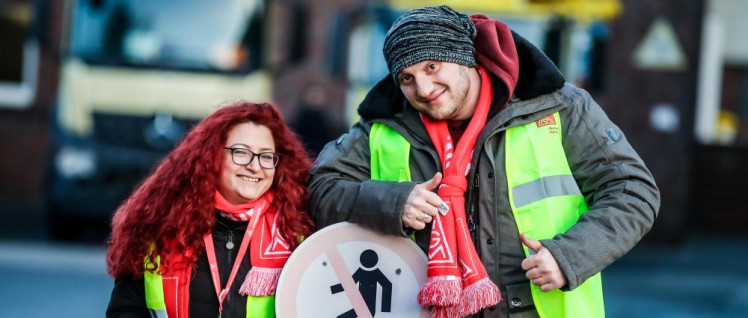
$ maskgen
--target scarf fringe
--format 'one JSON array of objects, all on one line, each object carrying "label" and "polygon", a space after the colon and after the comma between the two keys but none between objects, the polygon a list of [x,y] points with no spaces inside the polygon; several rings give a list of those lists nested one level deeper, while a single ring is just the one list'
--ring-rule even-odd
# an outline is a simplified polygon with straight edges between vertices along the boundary
[{"label": "scarf fringe", "polygon": [[482,309],[488,307],[498,304],[502,299],[499,288],[487,277],[486,277],[466,287],[463,291],[460,300],[460,316],[468,316],[477,313]]},{"label": "scarf fringe", "polygon": [[273,295],[275,292],[280,274],[282,269],[280,268],[265,268],[254,266],[250,270],[240,288],[239,292],[241,295],[262,296]]},{"label": "scarf fringe", "polygon": [[436,276],[432,277],[428,277],[427,280],[421,288],[418,295],[417,300],[421,306],[455,306],[459,304],[460,297],[462,290],[462,282],[458,277],[452,276]]},{"label": "scarf fringe", "polygon": [[434,306],[431,310],[431,318],[460,318],[459,310],[458,306]]}]

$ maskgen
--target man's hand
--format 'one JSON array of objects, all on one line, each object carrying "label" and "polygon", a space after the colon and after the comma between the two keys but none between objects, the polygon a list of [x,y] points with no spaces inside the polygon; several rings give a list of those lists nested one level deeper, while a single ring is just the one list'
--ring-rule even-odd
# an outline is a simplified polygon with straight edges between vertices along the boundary
[{"label": "man's hand", "polygon": [[425,228],[425,224],[432,221],[438,212],[438,207],[444,203],[436,193],[432,192],[440,183],[443,175],[438,171],[432,179],[415,186],[409,194],[404,205],[402,216],[402,221],[404,226],[419,230]]},{"label": "man's hand", "polygon": [[540,286],[540,289],[545,292],[564,286],[567,282],[565,276],[561,271],[556,260],[547,248],[546,248],[538,241],[528,237],[521,233],[520,239],[524,245],[537,253],[525,259],[521,264],[522,268],[526,271],[526,277],[531,280],[534,285]]}]

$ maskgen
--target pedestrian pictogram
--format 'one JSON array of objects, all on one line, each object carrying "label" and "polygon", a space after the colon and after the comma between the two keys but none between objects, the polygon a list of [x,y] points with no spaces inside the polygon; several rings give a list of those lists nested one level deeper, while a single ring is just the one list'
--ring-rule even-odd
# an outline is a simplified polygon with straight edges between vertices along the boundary
[{"label": "pedestrian pictogram", "polygon": [[416,299],[420,287],[426,280],[427,259],[418,246],[409,239],[377,233],[354,224],[344,222],[325,228],[306,239],[290,257],[280,277],[276,295],[276,315],[280,318],[325,317],[354,318],[429,317],[429,311],[421,308]]},{"label": "pedestrian pictogram", "polygon": [[[375,316],[377,309],[377,291],[381,287],[381,312],[390,312],[391,307],[392,285],[388,278],[376,266],[378,262],[378,255],[372,249],[367,249],[361,253],[360,260],[362,267],[357,270],[352,276],[354,282],[358,284],[359,290],[372,316]],[[349,318],[356,317],[354,309],[352,309],[336,317],[339,318]],[[341,284],[337,284],[330,287],[333,294],[345,291]]]}]

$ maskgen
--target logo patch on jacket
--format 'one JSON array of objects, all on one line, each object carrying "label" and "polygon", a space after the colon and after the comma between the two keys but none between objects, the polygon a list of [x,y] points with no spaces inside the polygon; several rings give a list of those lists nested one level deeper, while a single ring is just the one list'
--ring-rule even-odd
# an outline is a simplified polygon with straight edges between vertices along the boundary
[{"label": "logo patch on jacket", "polygon": [[556,125],[555,116],[554,118],[553,114],[551,114],[547,116],[537,120],[536,123],[536,124],[538,128],[540,127],[552,125]]},{"label": "logo patch on jacket", "polygon": [[615,142],[619,140],[620,137],[619,136],[613,129],[609,127],[610,128],[606,128],[605,132],[610,139]]}]

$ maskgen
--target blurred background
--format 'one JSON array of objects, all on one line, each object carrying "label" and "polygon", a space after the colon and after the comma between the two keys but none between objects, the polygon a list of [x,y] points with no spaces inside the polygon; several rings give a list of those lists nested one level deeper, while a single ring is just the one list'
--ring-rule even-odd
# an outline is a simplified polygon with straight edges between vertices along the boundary
[{"label": "blurred background", "polygon": [[662,194],[662,206],[654,228],[636,248],[603,272],[608,317],[740,317],[748,308],[748,53],[746,3],[741,0],[504,0],[500,1],[330,0],[0,0],[0,316],[102,317],[113,285],[105,270],[104,253],[110,215],[158,161],[176,144],[190,127],[221,104],[239,99],[274,102],[314,154],[357,119],[355,109],[369,88],[388,72],[380,49],[388,26],[405,10],[426,5],[447,4],[465,13],[484,13],[500,19],[547,53],[571,83],[587,89],[622,130],[655,176]]}]

